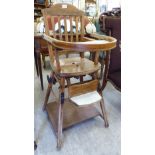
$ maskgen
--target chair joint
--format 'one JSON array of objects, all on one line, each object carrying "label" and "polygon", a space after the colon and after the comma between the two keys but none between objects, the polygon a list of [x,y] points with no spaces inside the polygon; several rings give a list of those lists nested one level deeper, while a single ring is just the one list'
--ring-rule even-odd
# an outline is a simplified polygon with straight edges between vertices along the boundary
[{"label": "chair joint", "polygon": [[61,95],[61,104],[64,104],[64,92],[62,92]]},{"label": "chair joint", "polygon": [[49,75],[47,75],[47,80],[49,84],[55,84],[56,83],[56,79],[53,77],[49,77]]},{"label": "chair joint", "polygon": [[53,77],[49,77],[49,75],[47,75],[47,80],[49,84],[52,84],[53,82]]}]

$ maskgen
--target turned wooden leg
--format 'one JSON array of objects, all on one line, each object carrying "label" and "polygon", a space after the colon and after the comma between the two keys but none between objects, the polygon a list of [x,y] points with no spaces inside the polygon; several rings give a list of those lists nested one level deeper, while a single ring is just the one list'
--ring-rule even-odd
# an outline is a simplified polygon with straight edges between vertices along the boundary
[{"label": "turned wooden leg", "polygon": [[105,87],[107,83],[108,74],[109,70],[110,58],[110,51],[109,51],[106,53],[105,62],[104,61],[105,64],[104,77],[103,76],[101,91],[102,89],[102,92]]},{"label": "turned wooden leg", "polygon": [[57,139],[58,137],[57,142],[57,148],[60,149],[61,149],[62,145],[62,130],[63,126],[62,128],[63,124],[63,105],[61,102],[59,105],[58,118],[58,135]]},{"label": "turned wooden leg", "polygon": [[45,57],[44,53],[43,55],[42,53],[42,58],[44,70],[46,68]]},{"label": "turned wooden leg", "polygon": [[64,88],[65,82],[64,84],[64,79],[65,78],[61,79],[61,83],[60,94],[60,100],[59,104],[58,117],[58,132],[57,137],[58,135],[57,140],[57,148],[60,149],[61,149],[62,145],[62,137],[63,123],[63,111],[64,97]]},{"label": "turned wooden leg", "polygon": [[110,126],[109,125],[106,112],[104,101],[102,93],[102,91],[100,83],[99,82],[98,89],[98,93],[100,94],[102,98],[100,102],[101,112],[102,110],[102,116],[105,122],[105,126],[106,128]]},{"label": "turned wooden leg", "polygon": [[38,67],[37,56],[36,49],[34,47],[34,55],[35,63],[37,74],[38,77],[39,75],[39,71]]},{"label": "turned wooden leg", "polygon": [[80,83],[83,83],[83,76],[80,76]]},{"label": "turned wooden leg", "polygon": [[43,106],[43,110],[45,110],[47,104],[50,94],[52,87],[54,77],[54,73],[52,73],[50,77],[49,79],[48,77],[48,87],[46,93],[45,100]]},{"label": "turned wooden leg", "polygon": [[110,126],[109,125],[108,121],[105,107],[103,99],[103,97],[101,101],[100,100],[100,105],[102,112],[103,118],[105,122],[105,126],[106,128]]},{"label": "turned wooden leg", "polygon": [[44,89],[43,84],[43,80],[42,71],[42,67],[41,62],[40,53],[38,49],[37,52],[38,50],[37,55],[37,59],[39,72],[41,84],[42,91]]},{"label": "turned wooden leg", "polygon": [[103,58],[100,58],[101,66],[100,75],[100,79],[102,79],[103,75],[104,63],[104,62]]}]

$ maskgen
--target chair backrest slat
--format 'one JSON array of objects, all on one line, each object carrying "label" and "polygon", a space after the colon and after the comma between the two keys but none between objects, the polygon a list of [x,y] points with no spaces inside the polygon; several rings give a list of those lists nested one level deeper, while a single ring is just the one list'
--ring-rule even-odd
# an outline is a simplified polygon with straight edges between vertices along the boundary
[{"label": "chair backrest slat", "polygon": [[61,16],[58,16],[58,23],[59,35],[59,39],[62,40],[61,25],[60,20],[61,22]]},{"label": "chair backrest slat", "polygon": [[84,36],[84,16],[81,16],[81,22],[80,20],[81,26],[81,41]]},{"label": "chair backrest slat", "polygon": [[70,16],[70,41],[73,42],[73,25],[72,24],[73,20],[73,16]]},{"label": "chair backrest slat", "polygon": [[53,24],[54,22],[54,16],[51,16],[52,28],[53,37],[56,38],[55,31],[55,25]]},{"label": "chair backrest slat", "polygon": [[79,23],[78,25],[79,21],[79,17],[77,16],[75,17],[76,27],[76,42],[80,41],[79,40],[78,38],[79,34],[78,36],[79,32],[78,31],[79,27]]},{"label": "chair backrest slat", "polygon": [[64,20],[64,29],[65,41],[68,41],[68,37],[67,26],[68,26],[67,23],[67,17],[65,15]]}]

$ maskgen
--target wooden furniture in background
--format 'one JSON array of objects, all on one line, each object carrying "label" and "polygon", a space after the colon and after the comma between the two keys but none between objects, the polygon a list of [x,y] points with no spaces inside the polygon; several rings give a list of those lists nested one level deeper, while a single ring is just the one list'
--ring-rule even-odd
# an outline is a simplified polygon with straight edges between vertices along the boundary
[{"label": "wooden furniture in background", "polygon": [[[48,46],[51,64],[52,69],[50,77],[48,79],[48,86],[44,103],[43,109],[47,111],[49,117],[55,132],[57,136],[57,147],[61,149],[62,143],[62,131],[67,128],[80,122],[91,118],[100,115],[104,119],[105,123],[105,128],[109,126],[106,114],[105,106],[103,100],[102,91],[101,93],[98,77],[98,72],[101,66],[98,60],[100,50],[108,51],[116,47],[116,39],[106,36],[99,36],[95,34],[91,34],[88,36],[85,35],[84,28],[84,13],[73,6],[68,4],[54,4],[51,8],[47,8],[42,10],[43,15],[45,24],[45,33],[42,37],[48,42]],[[49,96],[51,92],[51,90],[54,95],[52,88],[54,79],[59,83],[59,99],[56,98],[56,102],[48,103]],[[85,51],[89,51],[95,54],[93,61],[83,57]],[[80,82],[72,84],[70,80],[73,77],[80,77]],[[92,79],[88,81],[84,81],[83,76],[87,75],[87,74],[91,75]],[[94,103],[100,103],[101,114],[94,105]],[[88,102],[90,95],[95,95],[93,103]],[[68,97],[66,100],[64,92],[65,88],[69,89],[68,90]],[[72,57],[68,56],[72,53],[78,53],[80,56]],[[66,57],[60,58],[60,55],[67,55]],[[63,26],[63,31],[62,28],[62,24]],[[55,28],[58,27],[58,29]]]},{"label": "wooden furniture in background", "polygon": [[[115,86],[115,88],[121,91],[121,16],[109,16],[102,14],[100,16],[100,30],[108,35],[116,38],[117,40],[116,48],[111,50],[111,52],[110,53],[106,53],[105,60],[105,72],[103,73],[104,77],[103,79],[102,90],[105,87],[108,80]],[[119,11],[118,13],[120,13]]]},{"label": "wooden furniture in background", "polygon": [[35,0],[34,3],[34,19],[35,19],[42,16],[41,9],[47,8],[49,5],[49,4],[48,0],[44,0],[44,3],[40,3],[39,0]]},{"label": "wooden furniture in background", "polygon": [[[34,52],[35,64],[38,77],[39,75],[40,77],[41,87],[43,91],[44,88],[43,83],[42,68],[42,63],[43,61],[43,67],[46,68],[46,64],[45,59],[46,56],[49,56],[49,53],[47,43],[43,38],[43,33],[35,33],[34,36]],[[41,60],[42,57],[42,61]]]},{"label": "wooden furniture in background", "polygon": [[44,89],[43,84],[42,68],[41,59],[41,44],[40,43],[42,39],[43,34],[39,33],[35,33],[37,34],[34,34],[34,52],[35,64],[38,77],[39,75],[40,77],[42,91]]},{"label": "wooden furniture in background", "polygon": [[[42,37],[42,33],[41,33],[38,32],[34,34],[34,52],[35,64],[38,77],[39,75],[40,77],[42,91],[44,89],[43,84],[42,69],[41,58],[42,58],[44,69],[46,66],[45,57],[48,56],[49,56],[48,48],[47,43]],[[34,3],[34,20],[35,22],[37,18],[38,19],[40,18],[38,17],[42,17],[42,14],[41,9],[43,9],[49,7],[52,3],[50,5],[48,0],[44,0],[43,2],[43,0],[39,1],[40,0],[35,0]],[[38,22],[38,20],[37,21]]]}]

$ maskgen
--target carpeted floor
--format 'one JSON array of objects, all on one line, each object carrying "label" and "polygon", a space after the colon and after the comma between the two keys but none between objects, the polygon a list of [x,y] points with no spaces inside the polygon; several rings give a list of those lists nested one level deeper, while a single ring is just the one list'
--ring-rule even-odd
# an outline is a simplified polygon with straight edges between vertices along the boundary
[{"label": "carpeted floor", "polygon": [[[121,93],[114,88],[112,84],[108,82],[106,87],[103,92],[105,104],[107,110],[109,123],[109,128],[105,128],[103,120],[99,116],[90,120],[84,122],[74,126],[64,131],[63,134],[64,141],[62,149],[59,152],[56,147],[56,138],[53,130],[45,112],[42,111],[42,106],[45,95],[47,84],[46,75],[50,73],[50,68],[47,64],[47,68],[43,70],[44,91],[41,90],[40,81],[39,76],[38,78],[35,70],[34,73],[34,127],[35,125],[34,133],[34,137],[37,143],[37,148],[34,153],[36,155],[60,155],[58,154],[65,155],[121,155]],[[50,101],[54,100],[53,99],[52,94],[50,97]],[[57,88],[57,85],[53,86]],[[56,88],[54,90],[56,93]],[[88,78],[90,77],[85,77]]]}]

